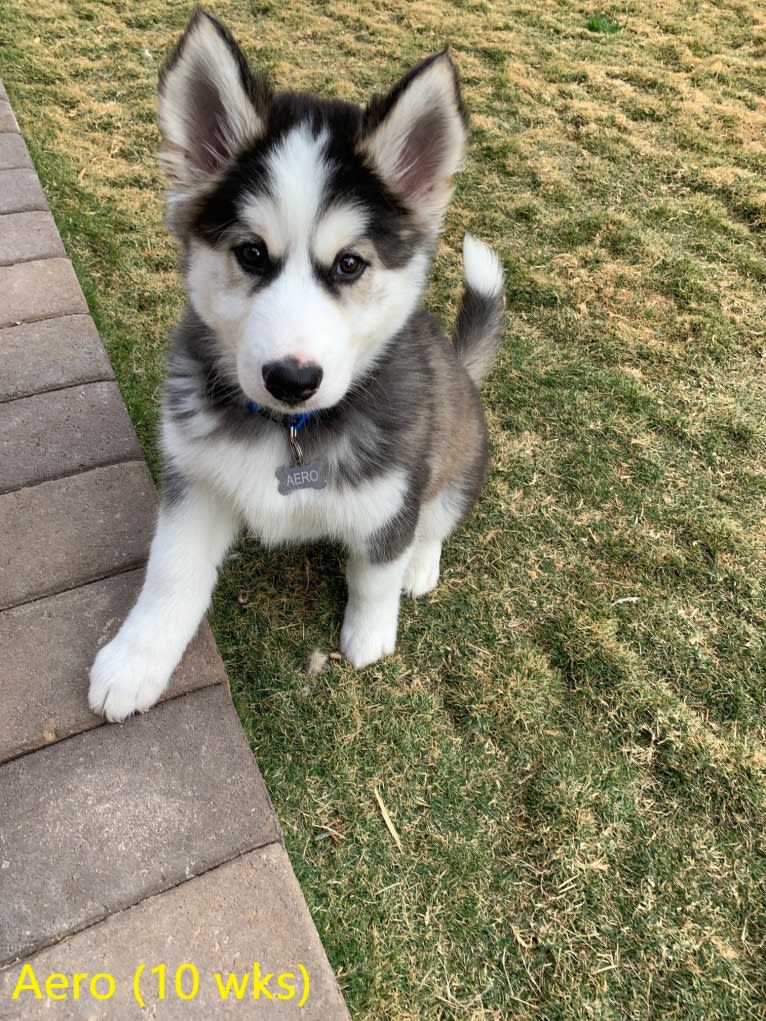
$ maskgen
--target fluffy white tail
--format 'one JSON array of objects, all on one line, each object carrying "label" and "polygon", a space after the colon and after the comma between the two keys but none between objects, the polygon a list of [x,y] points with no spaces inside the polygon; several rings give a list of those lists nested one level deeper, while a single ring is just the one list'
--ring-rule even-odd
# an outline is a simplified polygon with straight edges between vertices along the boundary
[{"label": "fluffy white tail", "polygon": [[465,234],[463,250],[465,286],[453,336],[454,345],[458,356],[472,380],[480,387],[490,369],[498,348],[502,333],[504,302],[504,275],[500,261],[493,250],[470,234]]}]

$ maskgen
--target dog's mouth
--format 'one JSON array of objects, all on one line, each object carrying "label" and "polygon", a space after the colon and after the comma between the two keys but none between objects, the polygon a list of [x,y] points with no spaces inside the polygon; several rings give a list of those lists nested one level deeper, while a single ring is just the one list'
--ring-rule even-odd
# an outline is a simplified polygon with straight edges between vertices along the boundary
[{"label": "dog's mouth", "polygon": [[253,397],[245,390],[244,393],[249,405],[254,405],[261,409],[265,409],[270,413],[276,416],[294,416],[304,414],[312,414],[324,409],[322,402],[312,397],[301,400],[279,400],[267,393],[262,392]]},{"label": "dog's mouth", "polygon": [[302,410],[293,408],[293,410],[275,409],[266,405],[259,404],[253,400],[247,399],[247,408],[253,414],[257,414],[276,422],[288,426],[303,425],[317,414],[319,410]]},{"label": "dog's mouth", "polygon": [[334,401],[330,403],[317,399],[316,395],[302,401],[280,401],[275,399],[267,393],[261,393],[253,397],[247,392],[243,390],[247,406],[250,411],[261,414],[276,421],[285,422],[289,424],[289,420],[301,418],[309,419],[323,412],[329,411],[336,406],[338,402]]}]

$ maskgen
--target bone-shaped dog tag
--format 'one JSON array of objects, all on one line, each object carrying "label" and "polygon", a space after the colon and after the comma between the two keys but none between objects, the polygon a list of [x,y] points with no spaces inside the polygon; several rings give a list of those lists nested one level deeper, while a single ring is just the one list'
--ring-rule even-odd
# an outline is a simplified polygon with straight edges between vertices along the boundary
[{"label": "bone-shaped dog tag", "polygon": [[278,492],[283,495],[289,495],[295,491],[310,488],[319,490],[327,485],[327,476],[325,467],[321,463],[313,462],[307,464],[291,466],[281,466],[277,468],[275,473],[279,483]]}]

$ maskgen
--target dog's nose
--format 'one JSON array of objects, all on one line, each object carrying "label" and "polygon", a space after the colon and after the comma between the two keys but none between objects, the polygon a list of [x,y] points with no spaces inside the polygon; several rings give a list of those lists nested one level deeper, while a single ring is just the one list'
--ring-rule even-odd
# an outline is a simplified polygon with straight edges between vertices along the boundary
[{"label": "dog's nose", "polygon": [[281,361],[268,363],[262,367],[263,380],[267,390],[281,402],[292,405],[305,401],[317,391],[323,376],[323,368],[314,364],[299,364],[295,358],[287,358]]}]

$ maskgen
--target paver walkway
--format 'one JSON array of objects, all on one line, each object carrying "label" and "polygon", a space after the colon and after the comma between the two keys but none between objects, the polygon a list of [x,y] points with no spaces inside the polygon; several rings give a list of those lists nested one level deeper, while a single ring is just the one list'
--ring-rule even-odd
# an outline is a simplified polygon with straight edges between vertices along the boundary
[{"label": "paver walkway", "polygon": [[115,633],[140,588],[156,507],[155,490],[87,306],[65,252],[7,98],[0,82],[0,1018],[211,1019],[219,1016],[267,1019],[346,1019],[348,1015],[287,857],[276,817],[230,700],[226,675],[206,623],[192,642],[161,706],[122,725],[106,725],[87,708],[87,671],[97,649]]}]

